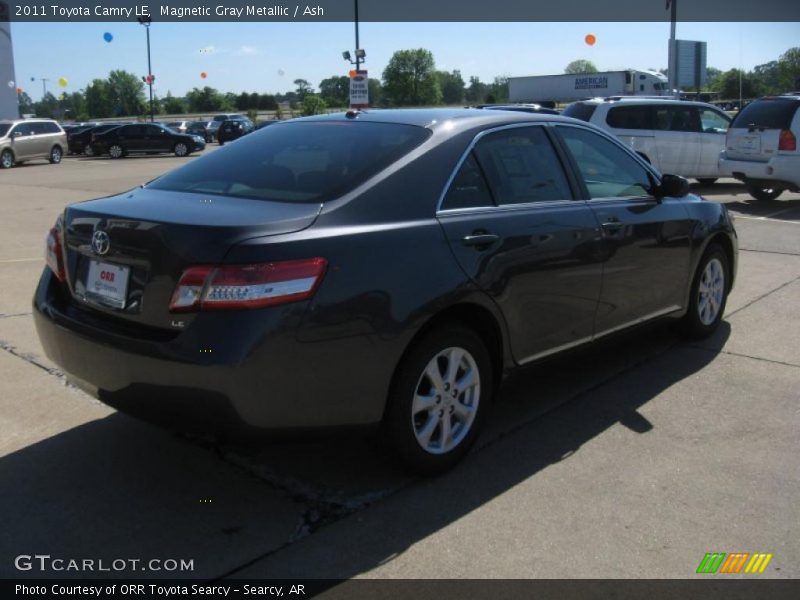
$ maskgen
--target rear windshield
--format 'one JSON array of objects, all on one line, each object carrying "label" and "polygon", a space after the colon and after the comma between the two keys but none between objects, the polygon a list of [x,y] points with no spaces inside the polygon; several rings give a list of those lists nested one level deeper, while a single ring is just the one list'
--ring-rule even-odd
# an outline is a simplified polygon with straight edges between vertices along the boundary
[{"label": "rear windshield", "polygon": [[561,115],[582,120],[588,122],[596,109],[597,105],[592,103],[581,103],[579,102],[568,105]]},{"label": "rear windshield", "polygon": [[796,110],[800,105],[799,100],[775,98],[757,100],[749,104],[736,116],[731,125],[732,128],[745,128],[751,126],[773,129],[789,129]]},{"label": "rear windshield", "polygon": [[330,121],[301,122],[277,124],[241,138],[234,144],[198,159],[156,180],[148,187],[155,189],[221,195],[286,202],[317,202],[338,196],[355,187],[415,148],[431,135],[429,129],[408,125],[364,122]]},{"label": "rear windshield", "polygon": [[0,124],[0,137],[5,136],[8,132],[11,126],[11,124]]}]

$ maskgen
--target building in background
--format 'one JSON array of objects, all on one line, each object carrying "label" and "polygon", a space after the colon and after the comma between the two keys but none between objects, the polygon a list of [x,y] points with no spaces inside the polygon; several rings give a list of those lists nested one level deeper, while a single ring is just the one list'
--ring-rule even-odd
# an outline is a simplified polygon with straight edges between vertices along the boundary
[{"label": "building in background", "polygon": [[0,2],[0,119],[11,119],[19,117],[18,98],[17,89],[18,85],[15,76],[10,23],[2,19],[3,9],[7,10],[7,4]]}]

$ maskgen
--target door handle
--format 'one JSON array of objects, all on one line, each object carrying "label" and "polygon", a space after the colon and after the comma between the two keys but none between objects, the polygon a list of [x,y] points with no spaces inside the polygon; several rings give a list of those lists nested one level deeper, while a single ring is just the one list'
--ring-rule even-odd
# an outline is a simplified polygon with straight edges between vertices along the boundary
[{"label": "door handle", "polygon": [[500,239],[498,235],[484,232],[473,232],[473,233],[462,238],[462,244],[465,246],[479,247],[487,247]]},{"label": "door handle", "polygon": [[615,232],[620,230],[623,226],[623,223],[617,218],[612,216],[604,219],[600,226],[605,230],[611,232]]}]

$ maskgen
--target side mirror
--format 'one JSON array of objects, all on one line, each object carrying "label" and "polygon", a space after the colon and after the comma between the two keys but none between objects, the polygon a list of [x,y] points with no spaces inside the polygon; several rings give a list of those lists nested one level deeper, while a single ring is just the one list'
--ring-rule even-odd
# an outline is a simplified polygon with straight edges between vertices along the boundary
[{"label": "side mirror", "polygon": [[12,137],[17,138],[15,137],[20,137],[24,134],[20,131],[14,131],[12,135]]},{"label": "side mirror", "polygon": [[659,198],[670,197],[677,197],[675,198],[685,197],[690,191],[688,180],[686,178],[676,175],[666,174],[663,175],[660,183],[656,189],[656,194]]}]

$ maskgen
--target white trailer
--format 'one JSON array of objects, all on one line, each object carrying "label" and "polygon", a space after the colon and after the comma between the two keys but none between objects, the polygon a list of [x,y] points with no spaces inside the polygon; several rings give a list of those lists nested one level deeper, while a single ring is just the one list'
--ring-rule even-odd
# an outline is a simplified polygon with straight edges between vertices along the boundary
[{"label": "white trailer", "polygon": [[514,77],[508,79],[510,102],[530,102],[539,103],[568,102],[599,96],[636,95],[668,95],[668,80],[663,74],[652,71],[629,70],[586,74],[572,74]]}]

